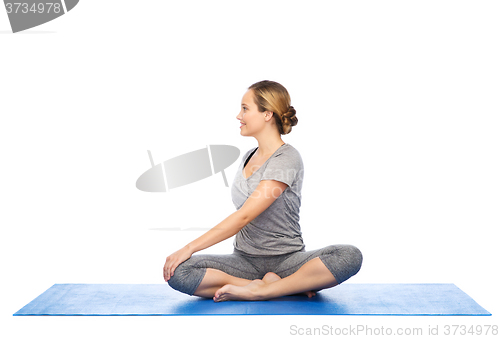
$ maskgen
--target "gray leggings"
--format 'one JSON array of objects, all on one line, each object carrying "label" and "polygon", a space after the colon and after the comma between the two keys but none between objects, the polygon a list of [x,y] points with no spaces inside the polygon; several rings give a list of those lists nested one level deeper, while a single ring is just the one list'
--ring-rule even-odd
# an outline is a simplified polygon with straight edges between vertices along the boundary
[{"label": "gray leggings", "polygon": [[174,274],[168,282],[172,288],[192,296],[200,284],[208,268],[216,269],[236,277],[250,280],[261,279],[267,272],[272,272],[283,278],[295,273],[300,267],[313,258],[319,257],[335,278],[339,284],[350,278],[360,270],[362,262],[362,254],[356,247],[349,245],[332,245],[319,250],[307,251],[301,251],[288,254],[273,256],[251,256],[240,251],[234,250],[233,254],[221,255],[195,255],[181,264],[175,269]]}]

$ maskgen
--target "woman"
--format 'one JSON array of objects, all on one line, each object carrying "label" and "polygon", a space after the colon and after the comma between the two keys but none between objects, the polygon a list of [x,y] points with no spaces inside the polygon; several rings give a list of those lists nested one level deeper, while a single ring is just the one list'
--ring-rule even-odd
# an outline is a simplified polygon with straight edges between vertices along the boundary
[{"label": "woman", "polygon": [[[265,300],[291,294],[304,293],[310,297],[314,296],[316,291],[340,284],[358,272],[362,262],[361,252],[352,245],[336,245],[313,251],[305,251],[299,224],[299,212],[303,174],[302,160],[297,150],[282,140],[281,135],[288,134],[298,121],[295,110],[290,104],[290,97],[283,85],[270,81],[261,81],[249,87],[242,100],[241,110],[236,118],[240,121],[241,135],[254,137],[259,145],[245,154],[237,171],[231,190],[232,198],[237,210],[213,228],[181,249],[167,257],[164,267],[164,277],[171,287],[186,294],[210,298],[217,302],[229,300]],[[234,252],[228,255],[192,255],[196,253],[235,235]]]}]

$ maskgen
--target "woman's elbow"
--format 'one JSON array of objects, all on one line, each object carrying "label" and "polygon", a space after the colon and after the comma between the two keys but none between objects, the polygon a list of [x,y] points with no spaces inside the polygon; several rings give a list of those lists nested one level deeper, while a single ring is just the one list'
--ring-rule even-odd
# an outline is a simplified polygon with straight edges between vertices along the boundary
[{"label": "woman's elbow", "polygon": [[238,231],[245,227],[248,223],[249,223],[254,219],[249,214],[244,211],[240,210],[236,211],[234,214],[236,220],[235,224]]}]

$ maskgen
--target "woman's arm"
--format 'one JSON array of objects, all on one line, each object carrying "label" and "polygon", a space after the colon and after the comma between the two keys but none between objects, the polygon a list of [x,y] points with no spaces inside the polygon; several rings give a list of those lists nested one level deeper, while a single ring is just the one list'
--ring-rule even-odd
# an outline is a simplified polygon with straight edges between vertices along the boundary
[{"label": "woman's arm", "polygon": [[262,180],[255,190],[245,202],[241,208],[230,215],[203,235],[191,242],[181,249],[167,257],[164,267],[164,280],[168,281],[179,264],[190,258],[192,254],[216,244],[233,236],[270,206],[288,186],[287,184],[273,180]]}]

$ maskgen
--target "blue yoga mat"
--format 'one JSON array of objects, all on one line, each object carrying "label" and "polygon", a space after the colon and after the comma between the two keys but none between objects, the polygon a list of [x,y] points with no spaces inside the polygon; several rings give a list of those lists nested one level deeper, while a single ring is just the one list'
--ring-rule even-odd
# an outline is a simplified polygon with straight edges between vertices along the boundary
[{"label": "blue yoga mat", "polygon": [[168,284],[55,284],[13,315],[15,316],[40,315],[70,316],[75,315],[109,316],[128,315],[161,315],[168,316],[217,315],[449,315],[483,316],[491,314],[479,305],[475,301],[453,284],[342,284],[336,287],[318,292],[315,297],[308,298],[304,295],[288,296],[266,301],[229,301],[216,303],[212,300],[182,294],[170,288]]}]

